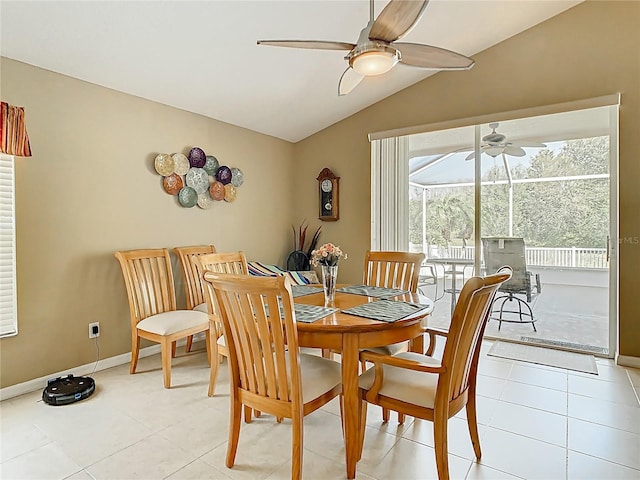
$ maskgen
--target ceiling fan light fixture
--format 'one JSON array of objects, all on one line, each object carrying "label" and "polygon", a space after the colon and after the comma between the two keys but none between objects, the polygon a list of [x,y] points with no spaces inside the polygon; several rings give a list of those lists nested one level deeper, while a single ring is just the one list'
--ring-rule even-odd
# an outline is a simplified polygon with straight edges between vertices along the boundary
[{"label": "ceiling fan light fixture", "polygon": [[374,76],[384,74],[392,69],[399,59],[399,52],[392,47],[386,46],[381,46],[356,52],[349,60],[350,66],[358,73],[364,76]]}]

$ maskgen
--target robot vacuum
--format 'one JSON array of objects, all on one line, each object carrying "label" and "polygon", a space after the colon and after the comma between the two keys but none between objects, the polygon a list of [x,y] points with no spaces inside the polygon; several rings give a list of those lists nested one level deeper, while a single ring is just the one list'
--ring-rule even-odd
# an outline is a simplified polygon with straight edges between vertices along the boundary
[{"label": "robot vacuum", "polygon": [[95,381],[90,377],[74,377],[71,373],[67,376],[48,380],[46,388],[43,391],[42,398],[45,403],[52,405],[67,405],[87,398],[93,394],[95,390]]}]

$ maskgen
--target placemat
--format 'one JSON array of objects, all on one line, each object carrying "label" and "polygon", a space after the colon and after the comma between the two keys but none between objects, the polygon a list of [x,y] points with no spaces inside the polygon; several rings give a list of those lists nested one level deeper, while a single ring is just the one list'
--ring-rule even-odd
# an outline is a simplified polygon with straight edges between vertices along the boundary
[{"label": "placemat", "polygon": [[338,292],[360,295],[378,298],[387,298],[405,294],[410,292],[405,290],[364,285],[353,285],[347,286],[337,289]]},{"label": "placemat", "polygon": [[316,306],[303,304],[294,304],[295,313],[297,322],[307,323],[311,323],[319,319],[330,315],[334,313],[339,310],[337,308],[333,308],[320,306]]},{"label": "placemat", "polygon": [[322,287],[316,287],[305,285],[293,285],[292,288],[292,294],[294,298],[323,292]]},{"label": "placemat", "polygon": [[389,300],[379,300],[343,310],[342,313],[388,322],[394,322],[417,312],[420,310],[427,308],[427,306],[408,302],[395,301]]}]

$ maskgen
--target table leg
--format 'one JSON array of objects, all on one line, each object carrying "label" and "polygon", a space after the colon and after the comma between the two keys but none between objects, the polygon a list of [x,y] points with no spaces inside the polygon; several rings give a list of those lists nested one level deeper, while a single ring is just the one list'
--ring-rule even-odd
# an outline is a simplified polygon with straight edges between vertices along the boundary
[{"label": "table leg", "polygon": [[358,377],[359,357],[358,338],[358,334],[343,334],[342,357],[342,384],[344,400],[344,425],[347,478],[351,479],[355,478],[356,470],[356,463],[358,459],[359,449],[358,441],[359,439],[359,410],[358,406],[359,402]]}]

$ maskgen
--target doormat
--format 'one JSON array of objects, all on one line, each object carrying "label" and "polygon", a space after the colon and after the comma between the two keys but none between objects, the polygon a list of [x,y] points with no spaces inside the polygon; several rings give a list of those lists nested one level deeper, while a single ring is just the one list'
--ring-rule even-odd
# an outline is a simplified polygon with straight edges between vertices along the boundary
[{"label": "doormat", "polygon": [[496,341],[487,354],[487,355],[555,367],[597,375],[598,373],[595,359],[593,355],[572,352],[508,342]]},{"label": "doormat", "polygon": [[570,342],[524,336],[520,336],[520,342],[539,344],[543,346],[545,345],[549,346],[582,351],[604,356],[608,355],[610,349],[603,347],[595,346]]}]

